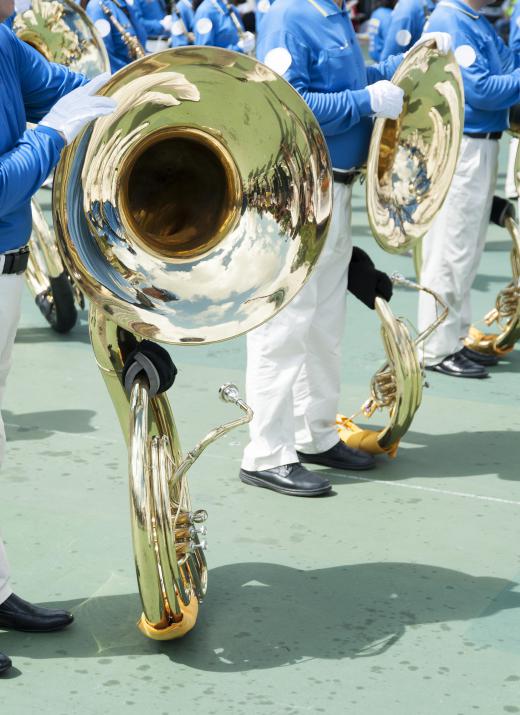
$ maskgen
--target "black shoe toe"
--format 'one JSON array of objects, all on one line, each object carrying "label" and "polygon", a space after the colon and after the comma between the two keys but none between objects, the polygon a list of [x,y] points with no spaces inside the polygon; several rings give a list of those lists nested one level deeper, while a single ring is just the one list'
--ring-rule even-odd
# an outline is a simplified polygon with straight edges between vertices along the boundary
[{"label": "black shoe toe", "polygon": [[330,492],[331,488],[330,482],[321,475],[306,469],[299,463],[288,464],[265,470],[253,471],[241,469],[239,475],[241,481],[247,484],[276,491],[283,494],[304,497],[321,496]]},{"label": "black shoe toe", "polygon": [[427,366],[427,370],[435,371],[450,376],[455,377],[481,379],[489,377],[489,374],[483,366],[476,363],[466,357],[460,351],[448,356],[439,363],[433,366]]},{"label": "black shoe toe", "polygon": [[2,653],[0,653],[0,674],[5,672],[9,670],[12,666],[12,662],[8,656]]},{"label": "black shoe toe", "polygon": [[60,630],[71,624],[74,620],[72,614],[64,610],[57,610],[44,608],[30,603],[22,599],[13,593],[9,598],[0,605],[0,628],[16,630],[28,632],[50,632]]},{"label": "black shoe toe", "polygon": [[461,349],[460,354],[467,358],[473,362],[486,367],[493,366],[497,365],[499,361],[499,357],[494,354],[490,354],[482,353],[472,349],[465,346]]},{"label": "black shoe toe", "polygon": [[352,471],[364,471],[374,468],[376,462],[374,456],[362,450],[349,447],[340,440],[332,448],[324,452],[316,454],[310,454],[297,452],[299,459],[303,462],[321,465],[337,469],[342,469]]}]

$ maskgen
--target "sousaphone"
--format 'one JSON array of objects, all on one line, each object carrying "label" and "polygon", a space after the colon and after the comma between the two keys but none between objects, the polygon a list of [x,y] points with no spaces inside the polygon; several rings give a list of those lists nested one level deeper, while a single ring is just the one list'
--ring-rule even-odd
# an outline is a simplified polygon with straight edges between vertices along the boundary
[{"label": "sousaphone", "polygon": [[[392,81],[404,90],[403,111],[397,120],[379,118],[375,120],[366,171],[366,197],[369,222],[376,241],[388,253],[402,253],[412,248],[429,229],[446,196],[456,166],[463,127],[464,96],[460,70],[452,52],[444,55],[438,51],[434,42],[428,41],[411,50],[397,70]],[[381,430],[360,429],[352,417],[336,416],[340,438],[351,446],[361,447],[374,454],[384,453],[395,457],[400,440],[406,432],[422,399],[423,371],[416,349],[442,321],[447,312],[440,298],[427,288],[398,276],[393,276],[395,284],[429,292],[439,305],[438,318],[430,328],[414,340],[403,320],[395,317],[384,299],[376,298],[376,310],[381,321],[381,331],[388,362],[372,377],[371,396],[360,410],[365,417],[370,417],[379,409],[388,409],[390,423]]]},{"label": "sousaphone", "polygon": [[159,640],[179,637],[195,625],[199,603],[206,592],[207,573],[204,551],[205,510],[191,508],[187,479],[188,468],[210,443],[233,427],[252,417],[234,386],[223,386],[222,397],[242,409],[244,416],[214,430],[183,458],[166,390],[174,378],[170,355],[156,343],[163,342],[182,348],[225,340],[246,332],[277,314],[296,294],[309,276],[324,244],[331,213],[332,181],[327,147],[314,116],[298,94],[271,70],[247,56],[215,48],[187,47],[147,56],[116,73],[101,92],[118,100],[118,110],[109,117],[100,118],[64,150],[54,181],[54,217],[61,253],[68,269],[90,301],[90,332],[96,359],[115,406],[129,449],[130,507],[136,570],[143,607],[139,628],[148,636]]}]

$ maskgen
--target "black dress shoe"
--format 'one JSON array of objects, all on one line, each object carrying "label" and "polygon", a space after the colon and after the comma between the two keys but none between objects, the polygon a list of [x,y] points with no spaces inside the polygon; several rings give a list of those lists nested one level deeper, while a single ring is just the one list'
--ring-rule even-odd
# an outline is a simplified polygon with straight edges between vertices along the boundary
[{"label": "black dress shoe", "polygon": [[448,356],[438,364],[433,366],[427,366],[426,370],[436,371],[450,376],[466,378],[474,378],[479,379],[486,378],[490,375],[483,366],[477,364],[466,357],[460,351]]},{"label": "black dress shoe", "polygon": [[253,471],[241,469],[239,474],[241,481],[247,484],[273,490],[283,494],[307,497],[326,495],[331,489],[331,484],[327,479],[316,473],[305,469],[298,461],[296,463],[280,466],[265,470]]},{"label": "black dress shoe", "polygon": [[10,658],[6,655],[2,653],[0,653],[0,674],[5,672],[7,671],[11,668],[12,664]]},{"label": "black dress shoe", "polygon": [[493,366],[497,365],[499,361],[499,357],[495,355],[491,354],[487,354],[480,352],[474,350],[465,346],[460,350],[460,354],[469,359],[473,362],[485,366]]},{"label": "black dress shoe", "polygon": [[324,452],[315,454],[309,454],[297,452],[298,457],[302,462],[311,463],[338,469],[343,469],[353,471],[362,471],[371,469],[375,467],[375,458],[370,454],[359,449],[350,448],[340,440],[332,448]]},{"label": "black dress shoe", "polygon": [[73,620],[73,615],[63,610],[53,610],[36,606],[22,599],[14,594],[13,594],[0,605],[0,629],[9,629],[30,632],[50,632],[59,630],[71,624]]}]

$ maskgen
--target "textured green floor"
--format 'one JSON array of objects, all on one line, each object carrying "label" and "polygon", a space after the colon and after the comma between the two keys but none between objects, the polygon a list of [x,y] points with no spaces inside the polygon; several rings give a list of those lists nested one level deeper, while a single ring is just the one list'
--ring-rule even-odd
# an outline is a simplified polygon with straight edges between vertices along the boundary
[{"label": "textured green floor", "polygon": [[[519,428],[520,356],[516,351],[485,382],[459,381],[436,375],[396,461],[381,460],[371,478],[359,480],[328,471],[336,492],[329,498],[314,500],[292,499],[242,485],[236,478],[246,431],[233,433],[211,448],[192,470],[193,505],[209,510],[210,586],[196,630],[182,641],[163,645],[144,639],[134,626],[139,612],[129,535],[125,453],[111,405],[91,355],[85,321],[67,338],[59,338],[46,328],[27,294],[4,411],[9,441],[8,457],[1,474],[0,521],[12,562],[16,592],[35,601],[72,608],[77,621],[69,631],[44,637],[0,632],[0,650],[10,653],[16,667],[10,679],[0,680],[0,713],[8,715],[96,715],[100,713],[229,713],[454,715],[520,713],[520,544]],[[212,347],[177,349],[173,354],[181,372],[171,392],[185,449],[190,447],[211,427],[235,413],[217,400],[217,387],[227,379],[244,384],[244,339]],[[351,301],[344,358],[344,409],[349,414],[366,397],[368,381],[382,356],[376,317]],[[508,281],[508,235],[493,229],[473,294],[476,316],[488,311],[500,286]],[[367,248],[383,267],[412,275],[410,259],[384,255],[370,238],[360,197],[354,210],[355,242]],[[391,305],[415,322],[416,295],[399,291]]]}]

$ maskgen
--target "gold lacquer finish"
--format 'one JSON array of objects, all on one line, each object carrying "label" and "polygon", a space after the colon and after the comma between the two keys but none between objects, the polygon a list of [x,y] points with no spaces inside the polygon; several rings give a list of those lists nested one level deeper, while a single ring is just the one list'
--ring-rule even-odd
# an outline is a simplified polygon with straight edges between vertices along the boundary
[{"label": "gold lacquer finish", "polygon": [[29,288],[34,297],[48,290],[50,286],[49,278],[56,278],[62,274],[64,269],[55,239],[49,228],[38,202],[33,198],[31,202],[32,214],[32,232],[29,244],[30,248],[29,260],[25,277]]},{"label": "gold lacquer finish", "polygon": [[512,281],[497,294],[495,306],[484,318],[486,325],[490,327],[496,324],[499,329],[499,333],[485,333],[473,325],[470,329],[469,334],[465,341],[465,345],[472,349],[486,354],[499,356],[504,355],[511,351],[520,337],[520,238],[519,227],[515,219],[509,216],[505,220],[505,226],[509,233],[512,241],[512,246],[510,257],[512,276]]},{"label": "gold lacquer finish", "polygon": [[331,211],[331,170],[325,141],[310,110],[290,85],[250,57],[214,48],[181,48],[141,59],[116,74],[102,92],[119,100],[115,115],[98,120],[64,151],[54,182],[54,219],[64,263],[91,301],[90,328],[95,356],[114,403],[128,445],[132,536],[143,614],[138,626],[147,637],[164,640],[181,636],[195,625],[199,603],[206,592],[207,570],[203,552],[206,512],[191,508],[187,480],[189,468],[209,444],[253,416],[233,385],[222,386],[221,398],[242,410],[244,416],[214,429],[183,458],[170,405],[164,393],[156,395],[148,373],[126,371],[142,338],[183,345],[217,342],[242,333],[273,317],[301,289],[317,260],[326,237]]},{"label": "gold lacquer finish", "polygon": [[144,337],[180,344],[215,342],[243,333],[270,318],[298,292],[320,254],[327,230],[331,208],[331,174],[327,148],[314,116],[293,88],[266,67],[246,56],[215,48],[185,48],[154,54],[123,69],[103,88],[103,94],[116,97],[119,107],[113,116],[102,118],[64,150],[55,180],[54,215],[66,263],[85,294],[111,314],[119,325]]},{"label": "gold lacquer finish", "polygon": [[371,397],[361,406],[360,414],[367,418],[372,417],[377,410],[387,409],[389,413],[389,424],[381,430],[361,429],[354,421],[356,415],[348,418],[343,415],[337,415],[337,425],[340,438],[351,447],[360,448],[373,454],[387,454],[391,457],[395,457],[401,439],[406,433],[421,402],[424,373],[418,358],[417,347],[425,341],[447,316],[448,310],[438,295],[429,289],[407,280],[398,274],[393,274],[392,279],[395,285],[400,285],[429,293],[443,309],[437,320],[414,340],[411,336],[403,320],[395,317],[386,301],[376,297],[376,310],[381,321],[381,334],[388,362],[374,374],[371,384]]},{"label": "gold lacquer finish", "polygon": [[367,166],[367,210],[372,231],[380,247],[392,253],[405,252],[428,231],[446,196],[456,165],[462,133],[464,105],[463,88],[459,67],[452,53],[442,55],[432,42],[426,42],[411,50],[397,70],[392,81],[404,90],[404,109],[397,120],[377,118],[374,125]]},{"label": "gold lacquer finish", "polygon": [[128,32],[123,25],[122,25],[106,3],[101,2],[100,6],[108,21],[115,29],[120,36],[123,42],[127,47],[131,60],[135,60],[143,58],[146,53],[144,48],[136,36]]},{"label": "gold lacquer finish", "polygon": [[91,78],[110,69],[108,57],[104,44],[90,19],[78,4],[70,0],[33,0],[31,8],[16,15],[13,28],[20,39],[32,46],[49,61],[64,65]]}]

